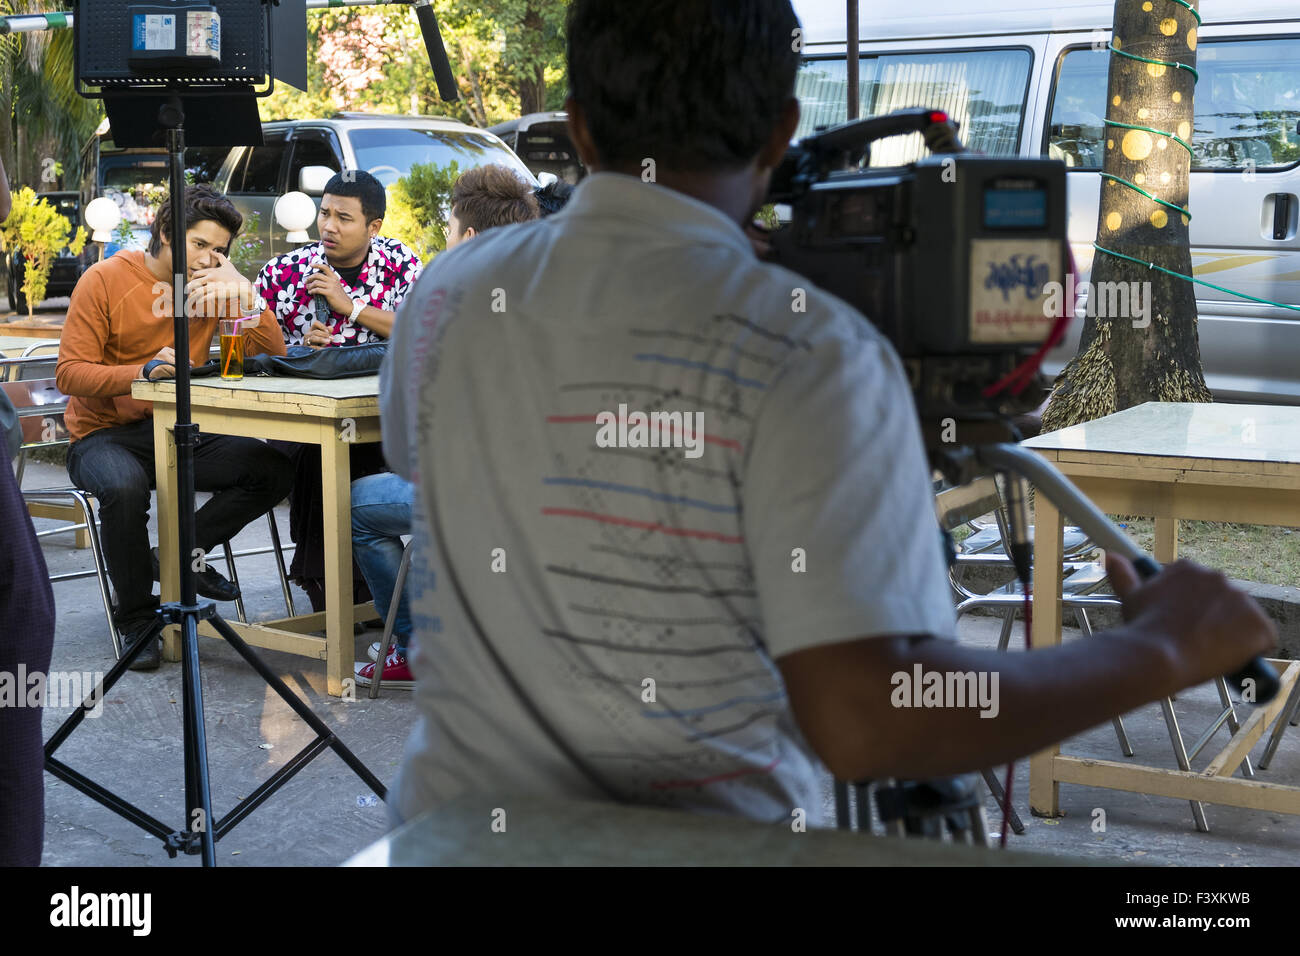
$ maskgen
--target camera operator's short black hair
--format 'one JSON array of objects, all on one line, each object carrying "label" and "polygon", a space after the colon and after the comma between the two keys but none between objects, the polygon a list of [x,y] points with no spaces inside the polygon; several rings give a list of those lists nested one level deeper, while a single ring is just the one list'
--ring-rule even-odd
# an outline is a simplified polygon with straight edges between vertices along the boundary
[{"label": "camera operator's short black hair", "polygon": [[370,173],[360,170],[348,170],[334,175],[325,186],[322,193],[342,197],[355,197],[359,199],[366,224],[378,219],[383,219],[386,212],[386,193],[382,184]]},{"label": "camera operator's short black hair", "polygon": [[[201,221],[212,220],[231,233],[232,244],[243,224],[243,217],[228,198],[208,184],[187,185],[184,195],[185,232]],[[159,256],[163,239],[173,243],[171,224],[171,202],[169,194],[163,198],[155,214],[148,249],[150,256]]]},{"label": "camera operator's short black hair", "polygon": [[792,97],[800,56],[796,34],[799,23],[788,0],[574,0],[567,19],[568,65],[571,94],[583,110],[599,159],[607,166],[638,164],[648,157],[664,168],[691,171],[745,166],[759,153],[778,121],[785,102]]}]

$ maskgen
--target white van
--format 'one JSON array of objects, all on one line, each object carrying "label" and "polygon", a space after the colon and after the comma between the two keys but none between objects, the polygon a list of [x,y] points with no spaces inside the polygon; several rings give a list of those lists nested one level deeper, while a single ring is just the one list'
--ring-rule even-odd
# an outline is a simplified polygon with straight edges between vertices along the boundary
[{"label": "white van", "polygon": [[[863,0],[860,6],[860,113],[865,117],[909,107],[938,107],[958,120],[965,145],[988,155],[1051,156],[1068,165],[1069,236],[1082,280],[1091,270],[1096,232],[1109,54],[1105,49],[1113,19],[1113,3],[992,2],[988,7],[942,0],[892,7],[878,0]],[[1296,1],[1202,0],[1190,195],[1192,260],[1196,277],[1261,299],[1300,306],[1300,31],[1300,5]],[[1218,400],[1300,404],[1300,312],[1269,306],[1197,285],[1200,343],[1206,380]],[[804,112],[796,138],[846,119],[846,3],[842,0],[793,0],[803,27],[804,62],[796,88]],[[873,166],[911,162],[924,154],[919,135],[883,141],[872,153]],[[1083,319],[1076,318],[1065,343],[1051,354],[1043,370],[1053,377],[1075,353]]]}]

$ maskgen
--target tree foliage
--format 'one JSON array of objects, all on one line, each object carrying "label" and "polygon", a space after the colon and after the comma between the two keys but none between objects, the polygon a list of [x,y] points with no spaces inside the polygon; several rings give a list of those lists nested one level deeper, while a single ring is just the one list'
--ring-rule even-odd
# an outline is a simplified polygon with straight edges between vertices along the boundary
[{"label": "tree foliage", "polygon": [[448,166],[440,167],[430,164],[413,164],[408,174],[388,189],[387,209],[383,227],[384,235],[401,241],[417,253],[426,265],[440,252],[446,249],[450,200],[454,184],[462,172],[454,160]]},{"label": "tree foliage", "polygon": [[78,226],[74,236],[71,224],[46,200],[40,197],[29,187],[24,187],[13,193],[11,214],[0,226],[0,238],[6,253],[18,248],[24,256],[24,276],[21,288],[27,302],[29,317],[34,315],[35,306],[44,299],[55,258],[67,247],[73,256],[80,255],[85,244],[86,234],[84,227]]},{"label": "tree foliage", "polygon": [[[38,185],[45,190],[59,189],[65,170],[78,170],[79,151],[102,118],[100,102],[85,99],[76,94],[74,79],[73,34],[69,28],[50,32],[35,32],[0,36],[0,154],[12,183]],[[0,0],[0,16],[51,10],[50,4],[29,0]]]},{"label": "tree foliage", "polygon": [[389,9],[364,8],[312,11],[308,14],[308,89],[305,93],[280,86],[272,97],[259,101],[263,120],[325,116],[341,110],[364,110],[389,113],[446,116],[479,126],[491,125],[529,112],[560,108],[565,94],[563,23],[569,0],[434,0],[434,7],[462,99],[446,104],[439,97],[414,13],[406,6]]}]

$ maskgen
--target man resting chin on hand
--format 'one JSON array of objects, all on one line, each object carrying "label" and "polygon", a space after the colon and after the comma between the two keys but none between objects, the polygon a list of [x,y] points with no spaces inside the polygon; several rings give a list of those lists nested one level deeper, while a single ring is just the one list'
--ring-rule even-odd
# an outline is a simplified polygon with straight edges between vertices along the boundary
[{"label": "man resting chin on hand", "polygon": [[[144,637],[158,603],[151,583],[158,578],[157,555],[150,556],[147,522],[155,473],[152,404],[131,398],[132,381],[173,377],[178,358],[174,349],[171,205],[165,199],[157,212],[148,252],[125,250],[91,267],[75,287],[62,336],[56,374],[57,387],[70,397],[65,419],[72,440],[67,469],[74,485],[92,493],[98,501],[105,558],[118,597],[114,618],[128,648]],[[287,496],[292,479],[291,465],[281,453],[254,439],[202,434],[195,450],[195,489],[215,494],[195,515],[196,543],[206,551],[229,538]],[[226,198],[207,186],[189,186],[185,193],[186,290],[191,364],[206,362],[219,317],[236,316],[255,301],[251,286],[225,258],[243,218]],[[246,331],[246,352],[284,355],[284,342],[275,320],[264,315]],[[198,594],[219,600],[234,600],[239,589],[210,567],[198,576]],[[134,663],[136,670],[158,667],[159,649],[156,641]]]}]

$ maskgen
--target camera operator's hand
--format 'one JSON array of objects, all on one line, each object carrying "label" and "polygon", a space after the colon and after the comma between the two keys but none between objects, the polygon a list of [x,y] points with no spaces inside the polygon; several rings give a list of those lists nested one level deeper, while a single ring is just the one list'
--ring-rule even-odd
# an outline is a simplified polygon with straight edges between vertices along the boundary
[{"label": "camera operator's hand", "polygon": [[1106,567],[1115,591],[1123,603],[1123,615],[1133,631],[1151,636],[1165,647],[1180,686],[1190,686],[1235,672],[1254,656],[1264,654],[1276,645],[1276,628],[1254,599],[1230,583],[1222,573],[1184,560],[1170,565],[1154,578],[1142,582],[1131,562],[1119,555],[1107,554]]}]

